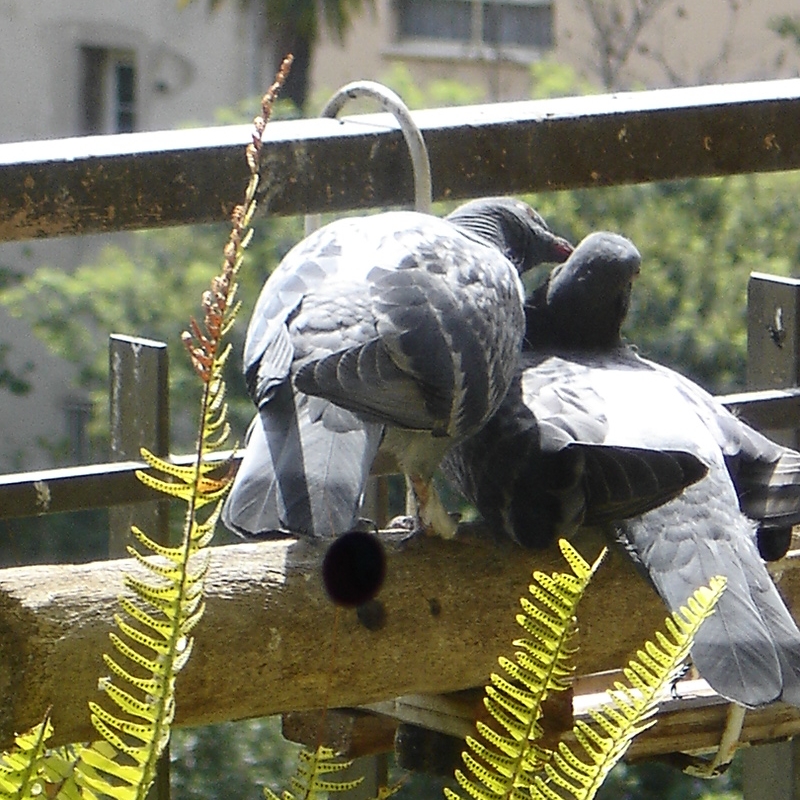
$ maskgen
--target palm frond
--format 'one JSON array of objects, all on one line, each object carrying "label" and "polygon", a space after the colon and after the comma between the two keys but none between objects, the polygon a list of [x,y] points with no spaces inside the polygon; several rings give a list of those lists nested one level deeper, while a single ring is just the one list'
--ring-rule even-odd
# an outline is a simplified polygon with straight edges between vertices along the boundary
[{"label": "palm frond", "polygon": [[573,730],[578,746],[574,750],[562,741],[548,763],[543,766],[544,777],[536,775],[530,788],[530,800],[591,800],[611,769],[624,754],[635,736],[655,723],[656,697],[674,678],[676,671],[688,655],[695,636],[702,622],[711,614],[726,584],[726,579],[718,575],[710,581],[709,586],[698,588],[681,609],[667,617],[665,623],[667,633],[655,632],[656,644],[649,640],[623,671],[628,684],[618,681],[608,693],[609,702],[603,705],[602,710],[590,712],[594,725],[578,720]]},{"label": "palm frond", "polygon": [[[484,702],[500,730],[479,721],[476,728],[483,741],[469,736],[466,741],[469,750],[462,754],[469,775],[458,769],[454,774],[459,785],[473,800],[529,800],[528,790],[534,773],[550,755],[534,743],[543,735],[539,722],[542,704],[550,692],[566,690],[574,669],[572,659],[575,649],[572,643],[576,629],[575,611],[588,583],[604,557],[605,549],[591,566],[565,539],[558,544],[572,572],[547,574],[537,571],[529,588],[530,597],[520,598],[522,612],[515,618],[527,635],[512,642],[517,649],[513,660],[502,657],[498,661],[506,676],[492,673]],[[445,788],[447,800],[462,800],[457,793]]]}]

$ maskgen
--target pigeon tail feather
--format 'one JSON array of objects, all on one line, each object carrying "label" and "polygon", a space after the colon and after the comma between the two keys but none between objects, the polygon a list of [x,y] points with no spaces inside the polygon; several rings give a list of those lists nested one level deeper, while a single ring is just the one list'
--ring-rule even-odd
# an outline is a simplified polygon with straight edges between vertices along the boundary
[{"label": "pigeon tail feather", "polygon": [[[623,543],[636,562],[645,569],[657,591],[672,612],[678,610],[692,592],[719,573],[727,578],[727,585],[712,616],[704,622],[697,635],[690,655],[697,669],[717,693],[744,706],[757,707],[782,698],[793,705],[800,700],[800,632],[787,610],[756,549],[752,525],[737,511],[723,515],[712,497],[710,517],[704,519],[700,504],[707,503],[714,486],[701,486],[696,492],[694,486],[687,490],[688,501],[679,498],[639,519],[620,524]],[[708,523],[716,527],[711,531],[707,530]]]},{"label": "pigeon tail feather", "polygon": [[326,425],[324,414],[309,415],[308,397],[293,394],[290,386],[286,384],[280,388],[271,402],[254,418],[241,464],[223,511],[223,523],[243,536],[261,536],[275,531],[327,538],[349,530],[356,524],[371,463],[379,447],[382,426],[359,421],[347,432]]}]

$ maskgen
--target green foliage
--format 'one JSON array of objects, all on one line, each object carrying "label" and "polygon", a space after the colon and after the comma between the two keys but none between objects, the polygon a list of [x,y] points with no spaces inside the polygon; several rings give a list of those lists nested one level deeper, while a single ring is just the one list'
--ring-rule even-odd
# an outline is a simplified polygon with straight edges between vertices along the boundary
[{"label": "green foliage", "polygon": [[[204,613],[203,586],[208,567],[208,549],[230,481],[210,476],[219,467],[207,458],[225,444],[229,431],[226,421],[225,388],[221,373],[230,349],[219,350],[215,345],[209,362],[196,369],[205,381],[197,462],[189,467],[178,467],[143,450],[143,458],[166,477],[162,478],[139,472],[138,479],[159,492],[183,500],[188,506],[183,541],[176,547],[160,545],[135,526],[131,529],[142,550],[129,546],[128,551],[142,569],[142,576],[125,575],[125,584],[135,598],[119,597],[123,614],[115,615],[118,632],[109,634],[117,655],[104,654],[104,662],[112,674],[100,680],[101,689],[117,708],[112,712],[96,702],[90,702],[91,721],[103,740],[82,750],[76,769],[85,797],[108,796],[123,800],[143,800],[154,778],[157,762],[168,741],[175,708],[175,680],[191,655],[193,643],[192,631]],[[226,306],[217,330],[222,334],[234,317],[237,307]],[[196,365],[199,357],[196,350],[191,353]],[[202,510],[212,504],[212,512]],[[195,335],[202,340],[198,327]]]},{"label": "green foliage", "polygon": [[[625,332],[645,355],[678,367],[717,393],[745,387],[747,277],[752,270],[789,276],[800,262],[800,173],[770,174],[540,194],[529,198],[556,229],[576,240],[595,228],[619,231],[635,241],[644,258]],[[94,262],[69,274],[47,266],[0,293],[0,299],[11,312],[26,319],[52,351],[79,365],[79,384],[92,393],[97,411],[90,428],[97,448],[107,437],[107,333],[116,332],[165,340],[173,348],[204,279],[206,265],[218,259],[219,225],[141,233],[130,237],[131,247],[110,246]],[[260,220],[252,249],[254,268],[242,276],[243,317],[247,318],[267,274],[302,235],[301,220]],[[189,366],[176,358],[171,365],[171,399],[177,447],[189,447],[195,432],[180,422],[191,417],[195,385]],[[236,430],[244,431],[253,409],[246,395],[237,358],[226,373],[230,394],[231,420]],[[233,347],[239,353],[245,332],[233,332]]]},{"label": "green foliage", "polygon": [[528,198],[557,230],[577,241],[594,229],[614,230],[631,238],[644,257],[624,332],[647,356],[681,370],[713,391],[721,393],[743,388],[746,380],[746,291],[751,270],[787,276],[800,265],[800,208],[795,200],[800,190],[800,173],[792,172],[592,189],[536,195]]},{"label": "green foliage", "polygon": [[[476,800],[529,800],[532,776],[549,756],[535,743],[543,736],[541,727],[542,705],[551,691],[562,691],[568,688],[573,670],[572,657],[576,650],[573,643],[576,628],[575,611],[591,578],[605,555],[605,549],[591,567],[566,540],[560,540],[561,551],[572,569],[572,574],[534,572],[529,591],[532,599],[520,598],[523,611],[515,618],[527,635],[512,642],[518,648],[513,661],[501,656],[499,663],[507,677],[492,673],[484,702],[487,709],[502,731],[498,731],[479,721],[476,729],[486,744],[473,737],[466,738],[468,750],[463,753],[464,762],[473,778],[456,769],[455,777],[461,788]],[[448,800],[459,800],[459,795],[446,787],[443,792]]]},{"label": "green foliage", "polygon": [[591,94],[597,90],[587,81],[579,77],[571,66],[546,59],[532,62],[530,69],[533,86],[532,97],[536,99]]},{"label": "green foliage", "polygon": [[334,750],[320,745],[315,752],[306,750],[300,751],[297,771],[289,782],[294,791],[286,790],[279,796],[268,787],[264,787],[265,800],[327,800],[328,795],[352,790],[362,783],[363,777],[351,780],[338,780],[325,777],[347,769],[352,765],[352,761],[335,760]]},{"label": "green foliage", "polygon": [[4,800],[12,798],[22,800],[42,796],[44,792],[44,782],[42,774],[47,739],[52,735],[53,729],[48,715],[43,722],[24,734],[16,737],[14,749],[0,756],[0,798]]},{"label": "green foliage", "polygon": [[456,106],[473,104],[485,101],[485,95],[481,88],[450,79],[439,79],[430,81],[421,87],[415,83],[410,70],[404,62],[394,62],[388,71],[381,76],[381,82],[397,93],[404,101],[409,108],[427,108]]},{"label": "green foliage", "polygon": [[[115,332],[166,341],[171,352],[178,352],[185,320],[197,311],[197,299],[208,285],[209,264],[220,263],[220,243],[227,234],[227,225],[208,225],[138,233],[125,236],[126,245],[116,244],[105,247],[94,261],[69,274],[56,267],[42,267],[29,277],[0,292],[0,300],[12,314],[25,318],[54,353],[79,366],[78,385],[90,393],[96,410],[89,430],[95,450],[103,453],[108,437],[108,334]],[[263,283],[272,268],[302,235],[302,220],[259,220],[250,250],[252,265],[241,277],[244,319],[248,318]],[[197,382],[190,364],[185,359],[173,358],[170,364],[170,401],[174,447],[185,449],[194,445],[196,434],[193,424],[198,401]],[[252,403],[246,395],[239,358],[232,359],[224,374],[230,388],[230,418],[237,430],[243,431],[252,414]],[[243,325],[233,331],[230,340],[236,352],[241,352],[244,335]]]},{"label": "green foliage", "polygon": [[689,598],[686,605],[666,618],[667,635],[656,631],[656,643],[648,641],[623,671],[627,684],[617,681],[608,693],[609,700],[600,711],[589,710],[594,726],[578,720],[573,729],[578,745],[574,750],[562,741],[544,766],[544,776],[537,775],[531,788],[531,800],[563,800],[566,796],[578,800],[592,800],[613,766],[621,759],[635,736],[653,725],[658,693],[668,686],[687,657],[699,627],[711,614],[726,585],[726,578],[717,576],[712,578],[708,587],[701,587]]},{"label": "green foliage", "polygon": [[666,764],[653,761],[630,765],[621,761],[610,773],[597,795],[598,800],[618,800],[622,798],[629,800],[742,800],[741,788],[741,758],[737,755],[728,771],[722,776],[711,781],[689,776]]},{"label": "green foliage", "polygon": [[289,742],[282,737],[279,716],[238,722],[229,722],[199,727],[174,729],[170,745],[171,771],[171,797],[175,800],[192,800],[198,798],[205,800],[262,800],[264,787],[268,786],[279,793],[279,787],[287,785],[295,769],[300,746]]},{"label": "green foliage", "polygon": [[[231,479],[231,472],[219,479],[213,475],[220,467],[209,458],[226,443],[229,435],[223,371],[232,347],[222,344],[239,311],[236,277],[252,234],[251,221],[255,210],[261,137],[276,92],[285,74],[283,69],[263,101],[253,138],[246,151],[251,172],[244,203],[235,208],[221,271],[202,294],[202,324],[191,318],[191,332],[183,332],[180,339],[188,352],[193,372],[202,382],[201,409],[195,461],[189,466],[177,466],[143,449],[141,454],[156,474],[137,472],[138,479],[157,492],[185,502],[186,512],[182,541],[175,547],[157,543],[135,526],[131,529],[140,548],[128,546],[128,551],[142,572],[125,574],[124,583],[130,594],[119,598],[122,613],[114,615],[117,630],[109,634],[116,653],[102,656],[111,675],[100,678],[99,685],[114,709],[89,701],[90,719],[101,739],[80,749],[71,761],[61,759],[51,764],[51,773],[63,798],[144,800],[154,780],[157,763],[168,742],[175,711],[175,682],[193,651],[192,632],[204,613],[203,586],[209,563],[208,550]],[[44,786],[32,782],[37,770],[36,763],[50,729],[48,719],[39,731],[18,741],[30,751],[23,760],[6,755],[8,785],[20,796],[44,792]]]},{"label": "green foliage", "polygon": [[791,41],[796,47],[800,48],[800,15],[794,15],[787,14],[777,16],[770,20],[769,28],[776,33],[783,39]]},{"label": "green foliage", "polygon": [[[258,183],[257,158],[261,133],[247,149],[252,174],[243,205],[236,207],[222,269],[202,296],[203,324],[191,319],[191,330],[180,337],[190,357],[193,370],[203,386],[195,463],[185,467],[172,464],[143,449],[141,454],[157,474],[136,473],[140,481],[162,494],[182,500],[187,508],[182,539],[176,548],[156,543],[135,525],[131,530],[143,551],[131,546],[126,549],[142,569],[142,576],[125,575],[125,585],[135,597],[120,597],[123,614],[114,615],[118,631],[109,635],[118,655],[103,657],[113,676],[102,678],[99,685],[117,708],[112,713],[96,702],[90,702],[91,721],[102,739],[83,750],[75,768],[84,797],[107,796],[122,800],[143,800],[154,780],[157,763],[168,742],[175,711],[175,681],[193,651],[192,631],[204,613],[203,586],[208,567],[208,550],[231,480],[230,474],[218,479],[211,475],[220,468],[209,457],[226,444],[229,433],[223,371],[232,347],[222,344],[238,313],[236,277],[246,248],[252,236],[251,223]],[[264,101],[261,114],[266,121],[270,107]]]},{"label": "green foliage", "polygon": [[0,344],[0,390],[5,390],[15,395],[25,395],[30,391],[31,387],[30,383],[24,376],[33,371],[33,365],[30,361],[23,365],[22,372],[16,371],[9,367],[7,361],[8,355],[11,349],[11,345],[2,341]]},{"label": "green foliage", "polygon": [[[623,671],[627,684],[618,680],[607,694],[609,700],[598,710],[590,710],[591,724],[578,719],[572,731],[578,746],[570,747],[562,740],[553,751],[542,745],[542,705],[549,691],[567,689],[573,669],[572,659],[577,649],[570,645],[576,629],[576,607],[606,551],[590,566],[565,540],[558,543],[573,572],[548,575],[536,571],[530,591],[534,601],[522,597],[523,612],[516,619],[529,636],[515,641],[514,661],[501,657],[499,662],[508,677],[491,676],[491,685],[486,687],[485,705],[502,733],[479,721],[476,728],[483,741],[469,736],[463,758],[470,776],[457,769],[454,773],[459,786],[474,800],[591,800],[637,734],[654,724],[657,696],[670,683],[687,656],[700,625],[712,612],[726,584],[724,577],[712,577],[709,587],[700,587],[688,600],[686,605],[666,619],[667,634],[656,632],[655,643],[648,641]],[[447,800],[463,800],[459,794],[445,786],[444,793]]]},{"label": "green foliage", "polygon": [[82,796],[76,781],[75,766],[83,747],[79,746],[47,750],[45,745],[54,732],[48,712],[43,722],[24,734],[16,737],[13,750],[0,755],[0,800],[32,800],[44,797],[58,796],[59,800],[81,800]]},{"label": "green foliage", "polygon": [[[625,332],[646,355],[681,369],[713,391],[725,392],[745,387],[747,277],[751,269],[788,276],[800,263],[800,174],[794,172],[545,193],[528,198],[557,230],[577,240],[593,229],[615,230],[633,239],[644,258]],[[42,267],[29,277],[13,279],[0,292],[0,300],[13,315],[24,318],[51,350],[78,365],[80,386],[91,391],[96,410],[90,429],[95,450],[101,452],[107,437],[107,333],[116,332],[165,340],[172,350],[204,284],[208,264],[217,262],[222,225],[145,232],[123,237],[126,245],[110,245],[91,263],[68,274],[57,268]],[[301,219],[259,220],[251,252],[253,267],[242,275],[243,316],[247,319],[266,276],[302,234]],[[407,68],[395,65],[385,79],[411,106],[468,103],[482,99],[475,89],[450,81],[434,82],[423,91],[414,86]],[[182,449],[193,444],[194,430],[181,423],[192,416],[194,383],[189,366],[175,358],[170,371],[175,446]],[[572,94],[586,89],[569,69],[545,62],[534,66],[537,95]],[[243,432],[253,412],[235,358],[227,371],[231,420],[235,430]],[[233,332],[232,343],[237,353],[241,351],[244,329]]]}]

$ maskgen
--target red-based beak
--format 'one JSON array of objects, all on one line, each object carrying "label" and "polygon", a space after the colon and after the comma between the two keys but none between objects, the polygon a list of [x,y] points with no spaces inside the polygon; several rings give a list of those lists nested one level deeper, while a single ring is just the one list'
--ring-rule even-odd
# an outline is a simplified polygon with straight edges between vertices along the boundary
[{"label": "red-based beak", "polygon": [[557,263],[560,263],[566,261],[572,253],[574,249],[572,245],[565,239],[554,235],[552,243],[552,260]]}]

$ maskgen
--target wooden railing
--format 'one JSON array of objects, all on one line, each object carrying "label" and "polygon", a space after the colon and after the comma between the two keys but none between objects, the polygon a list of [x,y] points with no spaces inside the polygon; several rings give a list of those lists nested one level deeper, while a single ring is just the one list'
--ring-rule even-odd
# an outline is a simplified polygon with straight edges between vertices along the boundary
[{"label": "wooden railing", "polygon": [[[339,623],[335,674],[327,684],[332,609],[315,577],[321,552],[311,543],[286,541],[217,548],[213,556],[206,617],[198,630],[196,652],[178,686],[178,723],[194,723],[316,708],[326,701],[333,707],[386,703],[401,695],[439,694],[481,685],[512,633],[513,586],[524,587],[531,568],[556,569],[556,557],[522,558],[512,546],[465,535],[454,542],[419,542],[405,549],[390,547],[388,580],[380,599],[383,615],[371,620],[345,611]],[[800,168],[800,80],[782,81],[421,111],[414,114],[430,148],[435,199],[442,199]],[[224,220],[249,177],[242,153],[250,128],[236,127],[0,145],[0,242]],[[0,570],[0,741],[37,722],[46,706],[53,704],[57,734],[62,741],[88,738],[86,701],[93,694],[126,561],[93,564],[26,567]],[[261,208],[273,214],[304,214],[409,202],[413,196],[411,172],[400,132],[388,115],[365,115],[344,121],[316,120],[270,123],[265,136]],[[156,500],[132,475],[141,464],[131,460],[0,477],[0,518]],[[599,574],[584,607],[581,672],[591,673],[619,666],[644,631],[652,629],[665,613],[657,598],[619,562]],[[800,417],[797,360],[763,342],[758,359],[780,358],[776,388],[725,399],[761,428],[797,428]],[[765,710],[748,738],[761,742],[800,732],[800,712],[782,707]],[[755,278],[767,287],[758,303],[798,307],[797,282]],[[789,557],[780,586],[791,602],[800,602],[800,581]],[[654,728],[645,752],[669,752],[677,743]],[[695,746],[713,742],[719,714],[708,706],[709,735]],[[130,439],[120,457],[131,458]]]}]

